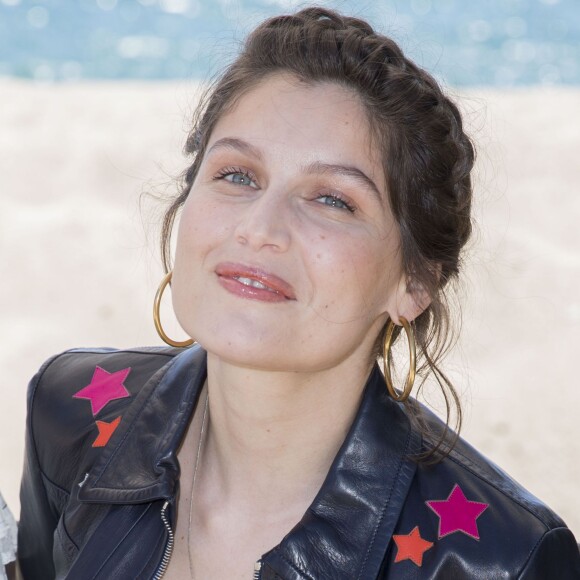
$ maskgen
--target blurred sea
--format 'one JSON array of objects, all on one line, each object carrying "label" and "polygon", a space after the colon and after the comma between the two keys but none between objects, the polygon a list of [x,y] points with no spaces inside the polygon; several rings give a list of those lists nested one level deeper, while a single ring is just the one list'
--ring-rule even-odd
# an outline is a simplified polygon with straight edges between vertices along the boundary
[{"label": "blurred sea", "polygon": [[[0,0],[0,77],[32,78],[43,81],[67,81],[85,79],[207,79],[233,57],[246,33],[263,18],[302,7],[308,3],[289,0]],[[506,86],[542,84],[580,84],[580,0],[362,0],[323,1],[317,3],[369,19],[377,29],[394,37],[408,54],[447,84],[459,86],[480,85]]]}]

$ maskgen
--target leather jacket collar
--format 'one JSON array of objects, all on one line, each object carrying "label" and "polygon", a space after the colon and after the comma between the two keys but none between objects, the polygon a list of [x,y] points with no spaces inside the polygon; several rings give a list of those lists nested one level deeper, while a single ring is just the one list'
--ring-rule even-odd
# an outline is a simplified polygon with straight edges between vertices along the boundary
[{"label": "leather jacket collar", "polygon": [[[354,421],[319,492],[301,520],[280,544],[263,556],[266,578],[268,568],[288,579],[320,577],[333,569],[335,579],[373,578],[378,576],[388,542],[396,525],[417,466],[409,457],[419,451],[420,438],[411,428],[409,421],[401,407],[387,396],[382,375],[375,364],[366,384],[362,401]],[[176,500],[180,470],[176,455],[206,378],[206,353],[197,346],[182,352],[145,384],[126,413],[115,437],[116,445],[107,446],[91,470],[78,495],[80,501],[123,504],[148,502],[160,499]],[[336,506],[351,506],[346,517]]]}]

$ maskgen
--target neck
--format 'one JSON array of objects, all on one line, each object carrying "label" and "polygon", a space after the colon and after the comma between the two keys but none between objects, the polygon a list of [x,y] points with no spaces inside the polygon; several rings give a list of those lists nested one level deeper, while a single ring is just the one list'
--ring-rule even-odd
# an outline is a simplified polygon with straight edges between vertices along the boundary
[{"label": "neck", "polygon": [[207,482],[207,489],[209,503],[219,502],[249,512],[268,511],[268,507],[295,506],[307,507],[321,486],[335,456],[343,442],[356,413],[370,368],[366,365],[344,364],[329,370],[306,374],[298,373],[268,372],[235,367],[209,354],[208,362],[209,416],[207,441],[203,455],[203,481]]}]

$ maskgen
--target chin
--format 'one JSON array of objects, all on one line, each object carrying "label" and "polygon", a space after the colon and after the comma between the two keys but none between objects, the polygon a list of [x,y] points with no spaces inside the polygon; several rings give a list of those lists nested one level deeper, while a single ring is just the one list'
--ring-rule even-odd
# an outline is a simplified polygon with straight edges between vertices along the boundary
[{"label": "chin", "polygon": [[309,346],[301,347],[297,341],[292,342],[276,340],[249,340],[240,337],[230,336],[225,339],[221,339],[214,334],[206,340],[200,339],[200,343],[210,356],[215,357],[224,363],[242,368],[271,372],[281,372],[310,373],[323,371],[338,366],[349,356],[345,353],[330,352],[316,352]]},{"label": "chin", "polygon": [[278,339],[253,336],[248,336],[248,332],[236,333],[234,329],[230,328],[226,337],[217,332],[200,333],[199,343],[211,356],[216,357],[222,362],[240,367],[273,371],[297,370],[296,366],[300,366],[299,357],[289,356],[287,345]]}]

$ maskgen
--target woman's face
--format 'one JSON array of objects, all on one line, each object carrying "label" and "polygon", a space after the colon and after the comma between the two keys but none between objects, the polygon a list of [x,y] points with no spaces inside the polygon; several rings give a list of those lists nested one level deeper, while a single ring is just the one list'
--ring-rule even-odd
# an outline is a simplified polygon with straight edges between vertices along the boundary
[{"label": "woman's face", "polygon": [[317,371],[335,367],[353,356],[368,360],[374,340],[390,313],[396,321],[408,297],[402,275],[398,231],[386,200],[386,184],[377,149],[373,146],[362,106],[355,94],[334,83],[304,84],[287,75],[271,76],[247,94],[217,123],[180,219],[172,287],[174,309],[182,327],[210,352],[227,361],[249,367],[276,370]]}]

